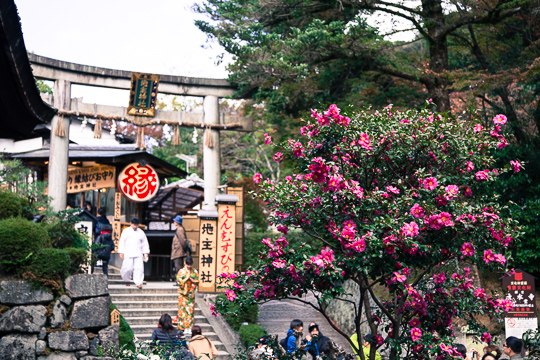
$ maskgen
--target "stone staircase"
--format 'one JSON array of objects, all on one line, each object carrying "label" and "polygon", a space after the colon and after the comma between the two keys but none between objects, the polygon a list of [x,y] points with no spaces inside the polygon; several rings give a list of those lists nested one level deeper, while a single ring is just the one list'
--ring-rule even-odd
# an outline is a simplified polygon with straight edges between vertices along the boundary
[{"label": "stone staircase", "polygon": [[[112,301],[117,307],[131,327],[134,332],[136,337],[141,341],[148,340],[151,336],[153,330],[157,328],[158,322],[162,314],[167,313],[173,317],[177,315],[178,295],[178,287],[174,286],[172,282],[145,282],[142,289],[138,289],[132,282],[130,287],[125,285],[120,276],[118,269],[109,267],[109,290]],[[212,341],[219,353],[218,360],[228,360],[232,359],[229,353],[210,323],[196,303],[194,318],[194,323],[202,327],[202,334]],[[189,341],[190,338],[189,334],[185,339]],[[202,301],[197,298],[197,302]]]}]

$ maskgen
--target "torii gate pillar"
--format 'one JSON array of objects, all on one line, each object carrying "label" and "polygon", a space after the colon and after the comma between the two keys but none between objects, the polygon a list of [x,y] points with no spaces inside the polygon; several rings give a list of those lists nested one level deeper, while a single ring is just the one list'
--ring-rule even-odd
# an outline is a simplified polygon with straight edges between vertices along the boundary
[{"label": "torii gate pillar", "polygon": [[[55,115],[52,121],[51,127],[50,144],[50,153],[48,171],[48,195],[52,198],[51,205],[54,211],[66,210],[67,198],[67,181],[69,153],[69,136],[70,118],[61,116]],[[54,107],[63,110],[69,110],[71,101],[71,82],[61,79],[56,79],[54,86]],[[65,136],[59,136],[55,135],[56,129],[61,120],[64,122]]]},{"label": "torii gate pillar", "polygon": [[[204,190],[204,200],[203,209],[208,210],[217,210],[215,203],[215,198],[218,193],[218,188],[220,184],[221,171],[220,166],[220,141],[219,130],[214,130],[207,128],[202,139],[203,145],[203,168],[205,185]],[[219,124],[219,105],[217,96],[205,96],[203,105],[204,111],[204,124]],[[209,132],[212,139],[213,147],[206,146],[206,132]]]}]

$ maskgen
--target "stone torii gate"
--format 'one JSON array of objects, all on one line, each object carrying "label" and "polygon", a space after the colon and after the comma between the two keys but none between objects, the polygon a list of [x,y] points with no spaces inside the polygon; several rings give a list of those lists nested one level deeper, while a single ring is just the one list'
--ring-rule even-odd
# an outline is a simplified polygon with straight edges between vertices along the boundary
[{"label": "stone torii gate", "polygon": [[[203,165],[205,185],[203,209],[216,210],[215,200],[220,182],[220,143],[219,134],[220,130],[237,131],[252,131],[252,122],[251,118],[237,117],[219,111],[219,98],[232,96],[237,88],[225,80],[166,75],[160,75],[159,93],[186,96],[199,96],[204,98],[202,112],[187,113],[167,111],[159,111],[154,118],[143,123],[132,116],[127,115],[126,107],[120,107],[89,104],[79,104],[71,99],[71,84],[77,84],[129,90],[131,86],[131,72],[127,71],[102,68],[71,63],[48,58],[32,54],[28,54],[35,78],[54,81],[54,107],[60,111],[52,121],[49,168],[49,195],[53,198],[52,206],[55,211],[66,209],[67,193],[67,183],[69,132],[70,117],[61,114],[76,116],[86,115],[92,118],[108,120],[123,120],[138,125],[166,124],[187,127],[204,127],[211,138],[212,148],[204,143],[203,154]],[[65,132],[64,136],[56,135],[56,128],[63,125]]]}]

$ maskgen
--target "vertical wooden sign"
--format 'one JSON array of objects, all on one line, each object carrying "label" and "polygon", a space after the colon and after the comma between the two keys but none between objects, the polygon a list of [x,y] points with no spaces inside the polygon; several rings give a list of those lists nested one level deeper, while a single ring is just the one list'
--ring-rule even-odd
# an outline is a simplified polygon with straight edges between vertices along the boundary
[{"label": "vertical wooden sign", "polygon": [[[236,207],[235,205],[238,200],[237,195],[219,195],[215,197],[218,204],[217,251],[217,259],[216,274],[219,275],[223,273],[232,273],[235,269],[236,228]],[[217,291],[225,291],[222,289],[217,289]]]},{"label": "vertical wooden sign", "polygon": [[117,221],[114,221],[112,225],[113,228],[112,237],[113,240],[115,245],[115,248],[113,252],[116,253],[118,250],[119,243],[120,239],[121,231],[122,231],[121,222]]},{"label": "vertical wooden sign", "polygon": [[116,192],[115,194],[114,213],[114,220],[116,221],[120,221],[121,217],[121,203],[122,195],[120,192]]},{"label": "vertical wooden sign", "polygon": [[218,214],[216,211],[206,210],[199,211],[200,223],[200,236],[199,259],[199,292],[216,292],[216,267],[217,245],[217,222]]}]

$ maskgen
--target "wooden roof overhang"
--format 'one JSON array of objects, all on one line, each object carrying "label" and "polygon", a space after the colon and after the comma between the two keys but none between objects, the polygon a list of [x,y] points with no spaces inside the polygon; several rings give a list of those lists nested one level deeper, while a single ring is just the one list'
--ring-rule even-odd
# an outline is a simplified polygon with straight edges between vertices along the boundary
[{"label": "wooden roof overhang", "polygon": [[1,0],[0,5],[0,138],[19,140],[30,138],[36,125],[50,122],[57,110],[44,103],[39,94],[31,68],[23,37],[16,6],[13,0]]}]

